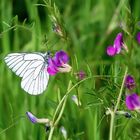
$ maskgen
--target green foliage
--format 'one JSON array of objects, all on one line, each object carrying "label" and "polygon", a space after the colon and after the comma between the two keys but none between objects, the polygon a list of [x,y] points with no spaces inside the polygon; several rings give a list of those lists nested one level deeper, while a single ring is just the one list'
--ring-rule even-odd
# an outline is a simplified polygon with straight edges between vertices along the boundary
[{"label": "green foliage", "polygon": [[[120,90],[121,87],[126,65],[128,66],[128,73],[133,74],[137,83],[136,92],[140,93],[139,86],[140,76],[139,72],[140,62],[139,58],[140,54],[140,47],[135,40],[135,36],[140,27],[137,22],[140,20],[140,8],[139,10],[140,1],[116,0],[62,0],[56,1],[46,0],[0,0],[0,140],[10,140],[14,139],[23,140],[42,140],[47,139],[50,135],[50,131],[46,132],[44,126],[30,123],[26,116],[26,111],[31,111],[38,117],[50,118],[55,125],[53,130],[51,129],[53,140],[60,140],[64,139],[59,127],[64,126],[67,131],[68,136],[67,137],[68,140],[107,140],[109,136],[110,124],[110,115],[105,115],[108,108],[113,109],[117,101]],[[70,65],[73,67],[71,73],[64,74],[60,73],[55,76],[51,76],[47,90],[42,94],[38,96],[32,96],[26,93],[21,89],[20,82],[20,78],[16,76],[9,70],[4,62],[4,58],[6,54],[14,52],[32,52],[36,51],[41,52],[45,52],[49,51],[54,52],[57,50],[63,50],[67,51],[70,57]],[[115,117],[115,132],[113,136],[114,140],[138,140],[140,136],[140,115],[135,112],[130,112],[133,117],[129,119],[119,115]],[[130,51],[126,54],[120,54],[114,57],[108,57],[106,54],[106,47],[112,43],[115,37],[117,32],[124,32],[124,40]],[[127,111],[129,112],[125,106],[125,89],[123,89],[120,103],[117,109]],[[74,74],[83,69],[86,73],[86,77],[83,81],[79,81]],[[74,94],[78,96],[78,98],[82,105],[78,106],[73,102],[71,98]],[[54,26],[56,30],[52,31]],[[64,99],[62,103],[60,102]]]}]

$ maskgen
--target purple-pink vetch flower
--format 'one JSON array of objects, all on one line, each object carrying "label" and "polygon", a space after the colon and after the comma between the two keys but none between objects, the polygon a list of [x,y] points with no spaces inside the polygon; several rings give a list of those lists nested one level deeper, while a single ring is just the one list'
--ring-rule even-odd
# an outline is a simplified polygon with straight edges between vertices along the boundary
[{"label": "purple-pink vetch flower", "polygon": [[36,123],[46,124],[51,125],[52,122],[47,118],[38,118],[30,112],[26,112],[26,114],[30,121],[35,124]]},{"label": "purple-pink vetch flower", "polygon": [[140,108],[140,95],[139,97],[136,93],[132,93],[134,94],[128,95],[126,96],[126,100],[125,101],[126,105],[129,110],[139,110]]},{"label": "purple-pink vetch flower", "polygon": [[129,90],[133,90],[131,89],[135,88],[136,85],[135,82],[134,78],[130,75],[127,75],[125,79],[125,87],[129,89]]},{"label": "purple-pink vetch flower", "polygon": [[124,45],[123,40],[123,34],[122,33],[118,33],[114,41],[114,44],[107,47],[106,51],[109,56],[113,56],[120,53],[122,48],[125,48],[127,51],[127,46]]},{"label": "purple-pink vetch flower", "polygon": [[140,45],[140,32],[138,32],[136,36],[137,41]]},{"label": "purple-pink vetch flower", "polygon": [[30,112],[26,112],[26,114],[29,119],[32,123],[37,123],[38,118],[35,116]]},{"label": "purple-pink vetch flower", "polygon": [[75,74],[77,79],[81,80],[85,78],[86,77],[86,73],[85,72],[81,70],[82,71],[80,71],[76,73]]},{"label": "purple-pink vetch flower", "polygon": [[116,53],[116,49],[112,46],[108,46],[106,52],[107,50],[107,54],[110,56],[114,56]]},{"label": "purple-pink vetch flower", "polygon": [[54,57],[52,58],[50,57],[48,61],[48,66],[47,70],[50,75],[54,75],[58,73],[59,72],[63,73],[64,72],[70,72],[71,70],[71,66],[67,64],[69,60],[69,58],[66,52],[65,52],[61,50],[61,51],[56,52]]}]

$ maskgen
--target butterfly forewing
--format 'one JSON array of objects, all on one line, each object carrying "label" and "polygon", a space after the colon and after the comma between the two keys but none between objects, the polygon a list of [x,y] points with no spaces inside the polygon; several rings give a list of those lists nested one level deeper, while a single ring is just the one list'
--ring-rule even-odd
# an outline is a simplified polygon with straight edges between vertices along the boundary
[{"label": "butterfly forewing", "polygon": [[44,59],[45,55],[40,53],[11,53],[13,54],[9,54],[5,57],[5,61],[6,63],[13,72],[15,72],[15,74],[21,77],[22,77],[21,86],[24,90],[30,94],[35,95],[41,94],[46,88],[48,83],[49,77],[49,75],[47,71],[47,66],[48,66],[47,62],[44,61],[47,59]]}]

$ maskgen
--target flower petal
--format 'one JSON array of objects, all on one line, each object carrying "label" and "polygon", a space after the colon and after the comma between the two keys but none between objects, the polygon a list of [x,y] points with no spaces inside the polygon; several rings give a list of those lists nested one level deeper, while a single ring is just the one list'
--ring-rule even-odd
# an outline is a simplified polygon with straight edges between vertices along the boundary
[{"label": "flower petal", "polygon": [[127,75],[125,79],[125,86],[130,90],[131,90],[135,87],[135,83],[134,79],[131,75]]},{"label": "flower petal", "polygon": [[32,123],[37,123],[37,118],[30,112],[26,112],[26,114]]},{"label": "flower petal", "polygon": [[62,73],[66,72],[70,72],[72,68],[71,66],[67,64],[63,64],[62,67],[58,67],[58,71]]},{"label": "flower petal", "polygon": [[68,55],[63,51],[59,51],[57,52],[56,52],[55,56],[53,58],[49,58],[48,62],[48,66],[47,70],[50,75],[54,75],[59,72],[69,72],[71,69],[71,65],[70,67],[67,63],[69,59]]},{"label": "flower petal", "polygon": [[125,100],[127,108],[130,110],[134,110],[140,108],[140,100],[139,96],[135,93],[134,93],[130,95],[127,95],[126,98],[126,102]]},{"label": "flower petal", "polygon": [[69,58],[67,54],[66,52],[65,54],[65,52],[61,50],[61,51],[56,52],[54,59],[55,63],[59,68],[60,65],[61,67],[63,63],[64,64],[68,62]]},{"label": "flower petal", "polygon": [[116,48],[115,48],[112,46],[108,46],[106,51],[109,56],[112,56],[116,55]]},{"label": "flower petal", "polygon": [[54,75],[58,72],[57,67],[54,60],[51,58],[50,57],[48,61],[49,65],[47,69],[47,71],[50,75]]},{"label": "flower petal", "polygon": [[117,50],[116,54],[117,52],[117,54],[120,53],[122,47],[123,41],[123,34],[122,33],[118,33],[114,41],[114,46]]}]

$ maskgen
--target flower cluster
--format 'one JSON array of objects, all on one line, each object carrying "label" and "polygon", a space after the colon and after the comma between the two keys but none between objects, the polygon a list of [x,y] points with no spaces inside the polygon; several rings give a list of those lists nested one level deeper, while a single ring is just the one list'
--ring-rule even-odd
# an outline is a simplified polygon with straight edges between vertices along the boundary
[{"label": "flower cluster", "polygon": [[51,56],[48,61],[48,66],[47,70],[50,75],[54,75],[58,73],[59,72],[63,73],[64,72],[70,72],[71,68],[71,66],[67,64],[67,63],[69,59],[68,54],[63,51],[58,51],[58,53],[57,51],[55,55],[52,59]]},{"label": "flower cluster", "polygon": [[[115,55],[120,53],[123,47],[128,53],[128,48],[127,47],[124,43],[123,38],[123,34],[122,33],[118,33],[114,41],[114,44],[113,45],[109,45],[106,50],[107,54],[107,55],[111,56],[115,56]],[[138,32],[136,36],[136,41],[137,39],[138,44],[140,44],[140,32]]]},{"label": "flower cluster", "polygon": [[[135,93],[133,93],[128,95],[127,94],[125,102],[128,109],[131,110],[139,110],[140,108],[140,97]],[[132,91],[130,90],[134,89],[136,85],[135,86],[135,81],[133,77],[134,76],[128,75],[127,75],[125,79],[125,86],[128,90]]]},{"label": "flower cluster", "polygon": [[114,44],[107,47],[107,51],[106,49],[108,55],[111,56],[113,56],[120,53],[123,46],[123,34],[122,33],[118,33],[114,41]]},{"label": "flower cluster", "polygon": [[137,112],[140,108],[140,95],[139,97],[136,93],[132,93],[134,94],[128,95],[126,97],[126,105],[129,110],[137,110]]},{"label": "flower cluster", "polygon": [[107,47],[106,51],[107,53],[107,55],[111,56],[115,56],[115,55],[120,53],[122,49],[125,49],[128,53],[128,49],[123,40],[123,34],[122,33],[118,33],[114,41],[114,44]]},{"label": "flower cluster", "polygon": [[135,81],[133,77],[134,76],[128,75],[127,75],[125,79],[125,87],[129,89],[130,90],[132,90],[135,86]]},{"label": "flower cluster", "polygon": [[[127,94],[125,102],[128,109],[131,110],[137,110],[137,112],[140,108],[140,98],[137,94],[132,92],[133,89],[135,88],[136,84],[134,79],[133,76],[129,75],[127,75],[125,79],[125,87],[131,92],[133,93],[128,95]],[[115,56],[115,55],[120,53],[123,47],[127,52],[128,50],[126,45],[124,45],[123,36],[123,34],[122,33],[118,33],[114,41],[114,44],[107,47],[106,51],[109,56]],[[138,44],[140,44],[140,32],[138,32],[136,36],[136,41],[137,39]]]}]

